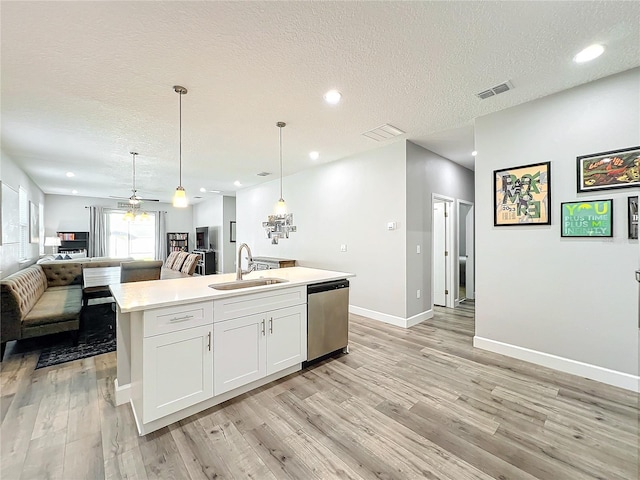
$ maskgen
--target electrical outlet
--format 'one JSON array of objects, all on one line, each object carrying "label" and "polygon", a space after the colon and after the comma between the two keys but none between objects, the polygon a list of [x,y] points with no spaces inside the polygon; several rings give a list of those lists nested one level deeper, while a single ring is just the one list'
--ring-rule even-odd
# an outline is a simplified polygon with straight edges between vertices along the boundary
[{"label": "electrical outlet", "polygon": [[419,254],[421,253],[421,246],[418,244],[416,248],[416,253]]},{"label": "electrical outlet", "polygon": [[347,245],[345,244],[341,244],[340,249],[341,252],[346,252],[347,250]]},{"label": "electrical outlet", "polygon": [[421,291],[419,288],[417,291],[416,297],[417,295],[417,299],[420,299],[421,295]]}]

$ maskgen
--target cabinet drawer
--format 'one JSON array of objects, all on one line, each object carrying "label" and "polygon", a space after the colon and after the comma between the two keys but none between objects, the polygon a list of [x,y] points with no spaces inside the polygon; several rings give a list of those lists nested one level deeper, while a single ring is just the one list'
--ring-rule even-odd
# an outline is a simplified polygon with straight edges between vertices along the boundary
[{"label": "cabinet drawer", "polygon": [[213,323],[213,303],[209,301],[162,308],[145,311],[143,316],[144,328],[144,337],[148,337],[182,330],[199,326],[209,325]]},{"label": "cabinet drawer", "polygon": [[272,290],[264,292],[225,298],[214,301],[214,321],[217,322],[226,320],[264,312],[268,310],[273,310],[306,303],[306,286],[288,288]]}]

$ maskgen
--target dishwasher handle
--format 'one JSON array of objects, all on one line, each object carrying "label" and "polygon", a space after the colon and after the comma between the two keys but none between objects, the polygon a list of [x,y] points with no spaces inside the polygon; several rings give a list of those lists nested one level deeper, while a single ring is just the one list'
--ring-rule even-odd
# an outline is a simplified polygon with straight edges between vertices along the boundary
[{"label": "dishwasher handle", "polygon": [[340,280],[325,282],[317,284],[308,285],[307,290],[308,295],[322,292],[340,289],[345,288],[349,288],[349,281],[345,279]]}]

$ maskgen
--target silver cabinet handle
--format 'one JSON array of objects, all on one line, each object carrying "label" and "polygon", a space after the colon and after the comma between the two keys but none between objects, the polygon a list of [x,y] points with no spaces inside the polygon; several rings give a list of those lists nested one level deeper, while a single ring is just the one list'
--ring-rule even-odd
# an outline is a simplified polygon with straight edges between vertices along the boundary
[{"label": "silver cabinet handle", "polygon": [[269,330],[272,335],[273,333],[273,318],[270,318],[269,323]]},{"label": "silver cabinet handle", "polygon": [[208,332],[208,350],[211,351],[211,338],[212,336],[211,332]]},{"label": "silver cabinet handle", "polygon": [[261,332],[264,337],[265,333],[265,320],[263,319],[261,323],[262,323],[262,328]]},{"label": "silver cabinet handle", "polygon": [[195,317],[192,315],[186,315],[182,317],[175,317],[170,320],[170,322],[176,322],[188,320]]}]

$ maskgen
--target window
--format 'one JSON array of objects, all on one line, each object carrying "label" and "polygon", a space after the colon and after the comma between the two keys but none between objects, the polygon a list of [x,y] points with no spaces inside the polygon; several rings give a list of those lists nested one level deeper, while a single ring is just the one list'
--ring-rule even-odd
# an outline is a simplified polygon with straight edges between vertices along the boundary
[{"label": "window", "polygon": [[108,233],[107,242],[107,251],[109,256],[116,257],[131,257],[137,260],[153,260],[156,256],[155,245],[156,247],[156,238],[155,230],[156,218],[154,213],[150,212],[148,215],[148,220],[143,220],[137,219],[131,222],[127,222],[123,218],[125,211],[112,211],[106,214],[107,229]]},{"label": "window", "polygon": [[19,252],[20,260],[26,260],[30,254],[29,221],[29,204],[26,191],[23,187],[19,187],[19,241],[20,245]]}]

